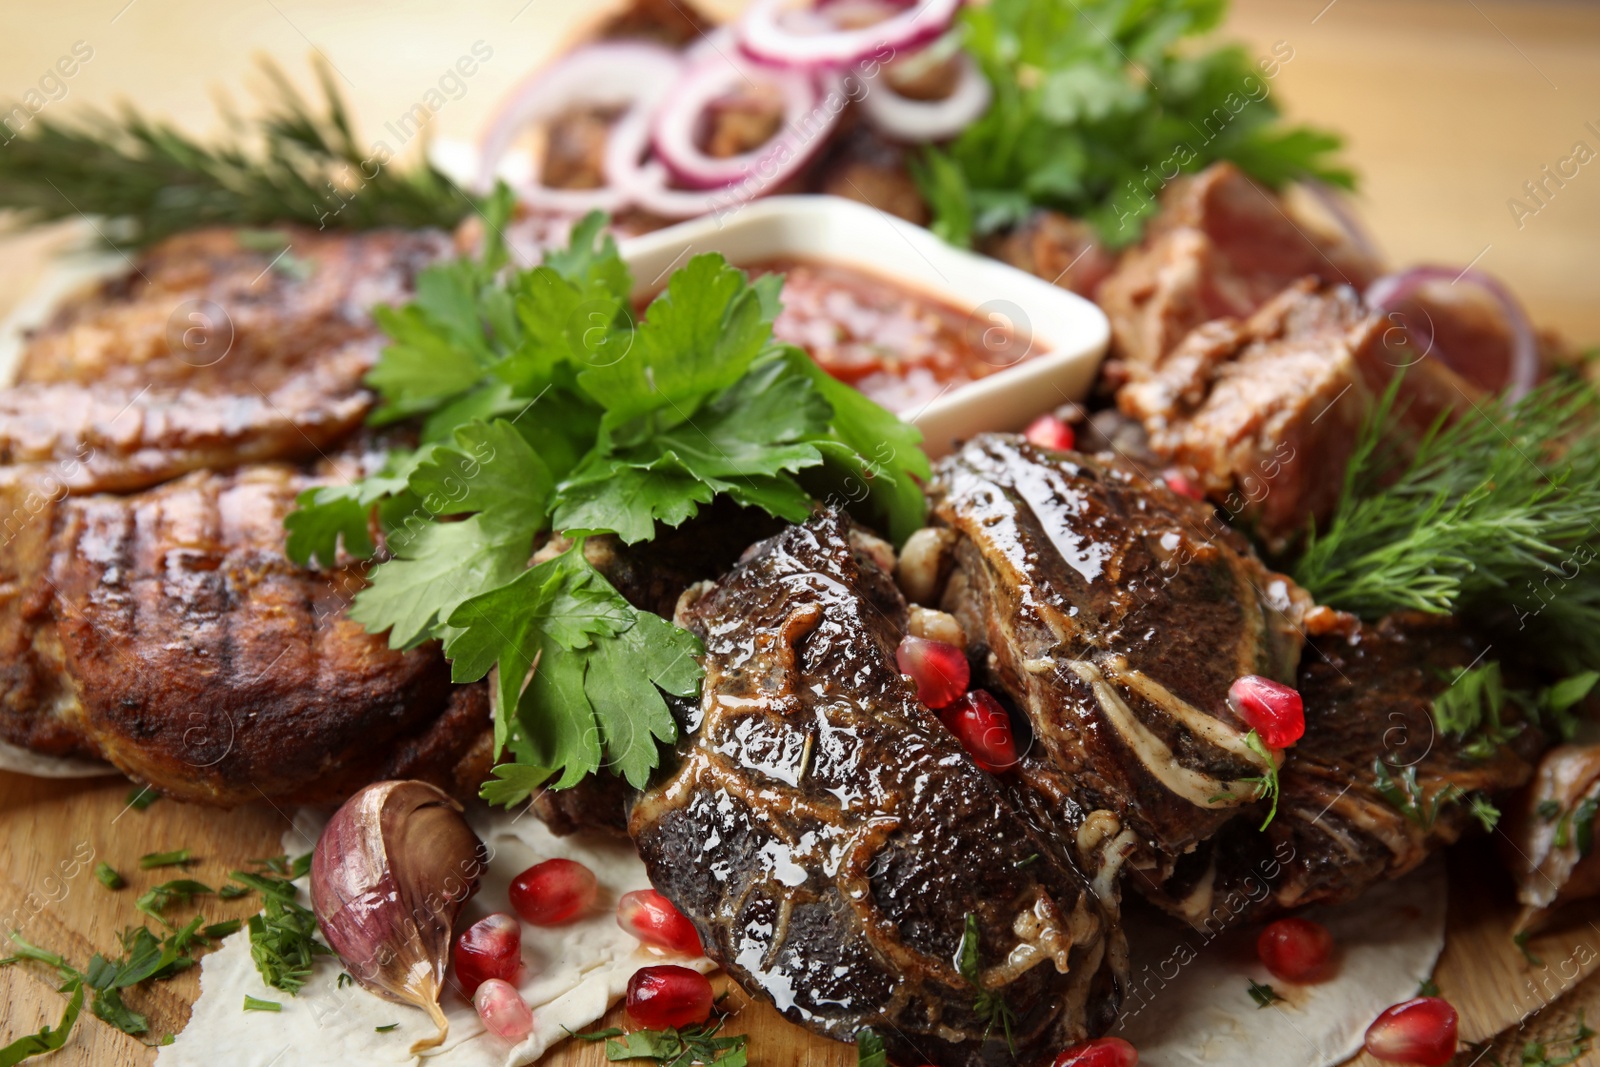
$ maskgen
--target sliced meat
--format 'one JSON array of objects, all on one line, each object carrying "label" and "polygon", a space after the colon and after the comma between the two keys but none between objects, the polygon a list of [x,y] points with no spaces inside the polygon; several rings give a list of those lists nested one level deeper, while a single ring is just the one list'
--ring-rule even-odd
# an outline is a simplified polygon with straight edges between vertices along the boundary
[{"label": "sliced meat", "polygon": [[[1143,422],[1153,452],[1186,470],[1201,489],[1233,518],[1251,525],[1260,539],[1275,550],[1283,548],[1312,520],[1325,521],[1338,501],[1347,465],[1375,397],[1386,389],[1401,363],[1384,344],[1387,320],[1366,311],[1354,291],[1344,286],[1322,286],[1309,278],[1296,282],[1246,320],[1220,319],[1196,328],[1161,363],[1124,386],[1117,395],[1121,410]],[[1396,407],[1419,432],[1452,407],[1483,395],[1440,362],[1427,360],[1408,368]]]},{"label": "sliced meat", "polygon": [[[837,513],[824,513],[769,540],[679,613],[706,644],[703,702],[685,726],[676,755],[631,811],[630,829],[657,888],[695,922],[709,953],[747,990],[811,1029],[848,1042],[865,1025],[882,1034],[896,1062],[974,1065],[1010,1061],[1007,1038],[991,1013],[977,1010],[979,992],[1002,996],[1016,1015],[1009,1034],[1017,1061],[1030,1064],[1111,1023],[1117,1004],[1121,944],[1108,909],[1049,836],[1034,830],[916,697],[894,664],[894,650],[907,625],[906,607],[884,568],[893,555],[852,531]],[[970,915],[977,923],[980,991],[959,972],[956,961]]]},{"label": "sliced meat", "polygon": [[926,225],[929,219],[929,209],[908,167],[904,148],[886,140],[867,125],[851,122],[825,151],[807,185],[815,191],[864,203],[917,225]]},{"label": "sliced meat", "polygon": [[0,605],[0,729],[7,740],[48,751],[92,752],[174,797],[230,806],[261,800],[313,803],[336,799],[392,770],[456,786],[489,724],[483,687],[451,688],[448,666],[433,645],[397,653],[345,615],[363,580],[356,566],[320,572],[295,567],[283,556],[283,516],[312,477],[288,466],[258,465],[230,474],[203,472],[133,495],[47,496],[13,479],[6,494],[33,493],[37,505],[0,554],[6,597]]},{"label": "sliced meat", "polygon": [[1324,235],[1293,216],[1281,198],[1251,180],[1230,163],[1217,163],[1195,176],[1172,182],[1163,196],[1162,209],[1139,246],[1124,255],[1117,269],[1099,288],[1098,299],[1111,321],[1116,353],[1135,368],[1155,367],[1195,326],[1222,317],[1245,318],[1295,280],[1307,276],[1362,289],[1379,274],[1379,265],[1346,241]]},{"label": "sliced meat", "polygon": [[[1472,796],[1501,797],[1528,781],[1542,738],[1531,723],[1485,758],[1473,759],[1460,742],[1435,728],[1432,700],[1449,686],[1456,670],[1481,661],[1485,649],[1449,618],[1413,615],[1392,617],[1349,635],[1319,639],[1306,657],[1297,682],[1305,704],[1306,734],[1291,750],[1280,772],[1281,797],[1276,818],[1262,831],[1260,814],[1241,818],[1184,860],[1178,872],[1163,884],[1135,872],[1131,886],[1200,929],[1310,904],[1348,902],[1375,883],[1405,874],[1474,825]],[[1515,729],[1521,718],[1513,702],[1503,708],[1504,724]]]},{"label": "sliced meat", "polygon": [[382,232],[338,237],[284,229],[280,245],[252,243],[235,231],[205,231],[170,239],[145,256],[132,272],[65,309],[26,347],[16,387],[0,392],[0,464],[38,464],[69,492],[128,491],[149,487],[192,470],[260,461],[305,459],[329,449],[360,426],[373,400],[361,382],[383,344],[369,312],[373,306],[407,299],[417,270],[449,250],[444,234]]},{"label": "sliced meat", "polygon": [[1094,298],[1101,284],[1111,275],[1117,264],[1117,256],[1102,243],[1092,225],[1054,211],[1039,209],[1020,225],[1008,232],[990,239],[980,247],[983,252],[1087,298]]},{"label": "sliced meat", "polygon": [[1517,886],[1518,901],[1524,907],[1516,925],[1519,930],[1535,929],[1563,905],[1600,895],[1600,853],[1593,850],[1595,817],[1600,808],[1600,743],[1559,745],[1542,756],[1528,789],[1506,811],[1500,848]]},{"label": "sliced meat", "polygon": [[1255,674],[1293,683],[1302,641],[1299,629],[1310,598],[1288,579],[1264,567],[1241,536],[1217,521],[1212,510],[1149,481],[1119,462],[1045,451],[1017,437],[983,434],[937,465],[929,491],[935,522],[957,532],[956,567],[942,600],[977,646],[969,649],[985,685],[1014,699],[1032,726],[1041,774],[1060,776],[1051,788],[1103,823],[1108,817],[1130,836],[1135,862],[1162,868],[1224,825],[1254,793],[1241,781],[1264,773],[1264,760],[1244,743],[1248,729],[1227,707],[1228,688],[1240,675]]}]

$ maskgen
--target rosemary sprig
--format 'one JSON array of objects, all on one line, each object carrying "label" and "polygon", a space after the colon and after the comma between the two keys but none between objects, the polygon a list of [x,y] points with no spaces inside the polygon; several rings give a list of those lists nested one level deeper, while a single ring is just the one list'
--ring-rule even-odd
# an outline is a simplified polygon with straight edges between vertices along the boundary
[{"label": "rosemary sprig", "polygon": [[254,121],[226,112],[229,137],[209,145],[128,106],[115,113],[95,112],[73,122],[38,116],[0,151],[0,208],[16,209],[30,223],[87,215],[116,219],[116,238],[138,246],[207,225],[259,226],[288,222],[347,230],[381,227],[451,227],[473,209],[473,200],[428,164],[401,170],[391,163],[391,149],[381,141],[364,146],[356,137],[347,109],[325,64],[315,68],[325,102],[319,113],[299,94],[276,66],[263,62],[268,110]]}]

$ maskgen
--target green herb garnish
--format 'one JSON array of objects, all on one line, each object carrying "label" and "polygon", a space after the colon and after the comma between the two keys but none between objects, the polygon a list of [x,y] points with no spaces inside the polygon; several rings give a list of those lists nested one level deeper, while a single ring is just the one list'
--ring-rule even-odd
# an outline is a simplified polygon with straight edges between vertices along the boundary
[{"label": "green herb garnish", "polygon": [[1426,977],[1420,981],[1416,995],[1419,996],[1436,996],[1440,995],[1440,990],[1438,986],[1431,977]]},{"label": "green herb garnish", "polygon": [[[1589,1052],[1596,1032],[1585,1024],[1584,1012],[1579,1011],[1577,1028],[1571,1037],[1548,1044],[1531,1039],[1524,1044],[1521,1056],[1520,1067],[1566,1067],[1575,1063]],[[1556,1044],[1566,1047],[1560,1052],[1555,1051]]]},{"label": "green herb garnish", "polygon": [[103,861],[98,863],[94,869],[94,876],[106,889],[117,890],[126,886],[126,880],[113,868],[107,863]]},{"label": "green herb garnish", "polygon": [[719,1014],[704,1023],[686,1027],[625,1032],[616,1028],[571,1035],[579,1039],[592,1042],[604,1040],[607,1060],[613,1062],[648,1058],[663,1067],[688,1067],[692,1064],[716,1064],[720,1067],[747,1067],[746,1035],[718,1036],[726,1018]]},{"label": "green herb garnish", "polygon": [[1258,1009],[1264,1009],[1284,999],[1271,985],[1250,980],[1248,992],[1257,1005]]},{"label": "green herb garnish", "polygon": [[376,1033],[386,1033],[391,1032],[397,1029],[399,1025],[398,1023],[393,1023],[373,1027]]},{"label": "green herb garnish", "polygon": [[1531,936],[1531,931],[1523,931],[1512,936],[1513,942],[1520,951],[1529,965],[1536,967],[1543,965],[1543,960],[1528,947],[1528,943]]},{"label": "green herb garnish", "polygon": [[25,1060],[59,1050],[65,1045],[82,1011],[85,997],[83,976],[68,965],[62,957],[32,945],[14,931],[10,936],[16,947],[15,954],[0,960],[0,967],[28,960],[55,968],[62,982],[57,990],[69,999],[60,1020],[54,1027],[47,1025],[35,1033],[21,1037],[0,1048],[0,1067],[10,1067]]},{"label": "green herb garnish", "polygon": [[139,861],[140,868],[146,870],[171,866],[182,866],[193,862],[191,851],[185,848],[168,852],[147,854],[141,857]]},{"label": "green herb garnish", "polygon": [[967,912],[963,934],[958,946],[956,960],[958,973],[976,992],[973,1012],[985,1020],[984,1039],[998,1026],[1002,1029],[1009,1049],[1014,1051],[1012,1028],[1015,1021],[1015,1013],[1001,993],[989,989],[983,982],[979,955],[980,931],[977,915]]},{"label": "green herb garnish", "polygon": [[[230,876],[237,882],[259,893],[263,903],[263,912],[249,918],[247,925],[253,961],[266,984],[295,995],[310,977],[315,956],[331,954],[331,949],[316,939],[317,924],[314,912],[297,902],[298,890],[289,877],[299,867],[297,862],[291,865],[279,864],[280,874],[233,871]],[[270,871],[273,861],[264,861]]]},{"label": "green herb garnish", "polygon": [[871,1027],[862,1027],[855,1032],[855,1040],[857,1047],[858,1067],[889,1067],[884,1041]]},{"label": "green herb garnish", "polygon": [[1226,10],[1225,0],[1146,0],[1135,5],[1116,0],[996,0],[964,8],[959,19],[964,43],[995,89],[991,107],[943,149],[930,149],[916,175],[934,215],[933,229],[958,245],[1018,222],[1039,205],[1089,220],[1108,244],[1123,245],[1138,239],[1163,187],[1180,174],[1197,171],[1217,160],[1229,160],[1271,187],[1308,176],[1352,188],[1352,175],[1328,161],[1341,142],[1337,136],[1305,126],[1281,127],[1270,81],[1294,53],[1282,44],[1256,62],[1242,48],[1195,49],[1181,40],[1215,29]]},{"label": "green herb garnish", "polygon": [[31,223],[91,214],[116,220],[119,238],[140,246],[205,226],[263,226],[282,222],[337,229],[452,227],[474,209],[474,201],[427,164],[400,171],[381,141],[364,146],[356,137],[346,109],[326,66],[316,70],[326,102],[318,113],[274,66],[266,64],[263,69],[275,98],[247,136],[208,145],[128,107],[115,114],[93,112],[67,121],[39,115],[0,152],[0,207],[16,209]]},{"label": "green herb garnish", "polygon": [[210,894],[215,891],[205,884],[191,879],[179,879],[156,885],[141,895],[136,904],[137,909],[156,919],[164,925],[170,926],[164,916],[166,909],[175,904],[188,904],[195,896]]},{"label": "green herb garnish", "polygon": [[[388,558],[372,570],[349,615],[399,648],[441,638],[456,682],[476,681],[498,668],[495,750],[506,758],[482,793],[494,804],[514,804],[549,779],[562,788],[605,766],[641,787],[658,761],[658,744],[677,735],[662,692],[687,697],[699,693],[698,641],[686,631],[630,605],[582,555],[583,536],[608,532],[631,544],[688,520],[719,495],[794,522],[807,518],[814,500],[848,477],[869,486],[863,510],[901,538],[922,522],[922,496],[914,478],[929,474],[916,431],[822,371],[804,353],[771,338],[781,279],[770,275],[753,282],[717,255],[695,256],[676,272],[636,323],[632,279],[598,213],[577,225],[570,245],[530,271],[510,267],[497,231],[510,202],[502,195],[493,202],[484,256],[431,267],[419,275],[413,304],[375,312],[392,341],[368,379],[382,399],[374,420],[422,419],[420,448],[391,454],[382,472],[349,485],[308,490],[286,520],[288,554],[298,562],[374,554],[368,526],[374,515],[385,532]],[[534,548],[551,531],[570,537],[571,549],[528,567]]]},{"label": "green herb garnish", "polygon": [[[1239,779],[1235,784],[1251,786],[1253,800],[1271,799],[1270,809],[1258,830],[1264,831],[1276,816],[1280,794],[1279,769],[1272,753],[1261,739],[1257,731],[1252,728],[1245,737],[1245,745],[1265,761],[1266,769],[1262,775]],[[1227,792],[1209,798],[1210,804],[1237,799],[1237,793]]]},{"label": "green herb garnish", "polygon": [[260,1011],[277,1013],[282,1011],[282,1003],[261,999],[245,994],[243,1004],[243,1011]]},{"label": "green herb garnish", "polygon": [[146,810],[160,798],[160,794],[156,792],[149,786],[137,787],[129,793],[126,802],[127,807],[140,811]]}]

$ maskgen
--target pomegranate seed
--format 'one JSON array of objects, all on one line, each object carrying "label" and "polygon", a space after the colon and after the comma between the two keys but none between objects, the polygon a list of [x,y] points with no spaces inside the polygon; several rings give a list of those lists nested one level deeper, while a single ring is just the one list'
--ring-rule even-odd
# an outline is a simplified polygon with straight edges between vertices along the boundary
[{"label": "pomegranate seed", "polygon": [[1024,431],[1025,439],[1042,448],[1067,452],[1075,447],[1075,432],[1071,426],[1053,414],[1045,414],[1033,421]]},{"label": "pomegranate seed", "polygon": [[1138,1053],[1134,1046],[1121,1038],[1107,1037],[1093,1040],[1073,1046],[1060,1053],[1053,1062],[1052,1067],[1135,1067],[1138,1061]]},{"label": "pomegranate seed", "polygon": [[570,922],[589,909],[597,895],[597,881],[591,870],[581,863],[561,858],[544,861],[527,869],[512,881],[509,891],[510,903],[525,921],[537,926],[551,926]]},{"label": "pomegranate seed", "polygon": [[698,933],[690,920],[684,916],[663,896],[652,889],[628,892],[620,899],[617,910],[617,921],[624,930],[646,943],[689,955],[704,955],[703,948]]},{"label": "pomegranate seed", "polygon": [[678,1028],[704,1022],[708,1019],[713,1003],[713,989],[705,975],[685,967],[674,965],[659,965],[640,968],[629,980],[626,998],[626,1011],[638,1024],[650,1029]]},{"label": "pomegranate seed", "polygon": [[521,944],[520,925],[515,917],[504,913],[495,913],[477,922],[461,933],[455,943],[453,955],[457,979],[465,996],[472,997],[482,983],[492,978],[509,982],[515,981],[521,968]]},{"label": "pomegranate seed", "polygon": [[1196,500],[1205,500],[1205,493],[1189,479],[1186,475],[1176,468],[1169,468],[1163,472],[1162,477],[1167,487],[1180,495]]},{"label": "pomegranate seed", "polygon": [[949,643],[907,635],[902,640],[895,655],[899,671],[912,677],[916,684],[918,699],[930,709],[939,709],[948,706],[965,692],[970,682],[970,667],[963,651]]},{"label": "pomegranate seed", "polygon": [[1305,724],[1302,698],[1297,690],[1258,675],[1247,675],[1234,680],[1229,691],[1229,702],[1234,711],[1258,734],[1268,747],[1278,749],[1289,747],[1304,736]]},{"label": "pomegranate seed", "polygon": [[1417,997],[1384,1010],[1366,1032],[1365,1047],[1374,1056],[1384,1061],[1427,1067],[1441,1067],[1451,1060],[1457,1049],[1458,1015],[1447,1001],[1437,997]]},{"label": "pomegranate seed", "polygon": [[1009,715],[996,699],[985,690],[977,689],[966,694],[943,711],[940,717],[980,767],[992,773],[999,773],[1015,765],[1019,760]]},{"label": "pomegranate seed", "polygon": [[533,1025],[533,1014],[516,989],[508,982],[495,977],[482,982],[473,997],[474,1006],[487,1029],[501,1038],[514,1041],[524,1038],[531,1032]]},{"label": "pomegranate seed", "polygon": [[1257,949],[1260,960],[1275,977],[1292,982],[1314,981],[1330,960],[1334,941],[1327,928],[1316,922],[1300,918],[1286,918],[1274,922],[1267,926],[1258,938]]}]

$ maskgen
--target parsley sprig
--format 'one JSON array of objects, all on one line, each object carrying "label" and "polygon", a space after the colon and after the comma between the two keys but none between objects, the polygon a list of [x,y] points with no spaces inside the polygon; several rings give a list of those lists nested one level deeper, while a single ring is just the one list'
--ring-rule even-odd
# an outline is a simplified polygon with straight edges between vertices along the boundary
[{"label": "parsley sprig", "polygon": [[[1264,743],[1256,730],[1251,729],[1245,738],[1245,745],[1263,760],[1266,768],[1261,775],[1239,779],[1236,784],[1250,787],[1252,800],[1270,800],[1270,808],[1259,829],[1264,831],[1276,816],[1280,794],[1279,768],[1271,750]],[[1237,794],[1230,791],[1211,797],[1209,803],[1215,803],[1237,799]]]},{"label": "parsley sprig", "polygon": [[994,87],[993,104],[945,149],[929,151],[917,179],[932,208],[936,232],[958,244],[1018,222],[1037,204],[1090,220],[1106,242],[1117,246],[1137,240],[1166,180],[1227,159],[1270,186],[1307,176],[1349,187],[1354,178],[1329,159],[1342,143],[1336,135],[1302,126],[1281,127],[1268,73],[1293,56],[1278,54],[1255,61],[1237,46],[1198,51],[1182,41],[1219,25],[1227,0],[994,0],[962,10],[963,42]]},{"label": "parsley sprig", "polygon": [[[382,399],[374,421],[414,420],[422,426],[419,448],[391,454],[382,472],[351,484],[309,490],[287,519],[289,556],[300,562],[375,555],[374,522],[387,548],[349,614],[398,648],[440,638],[458,683],[497,673],[495,751],[509,756],[483,791],[491,803],[513,804],[550,778],[561,788],[604,766],[642,786],[676,728],[661,692],[692,697],[700,685],[696,638],[652,614],[634,609],[583,556],[583,537],[608,532],[631,544],[686,521],[719,495],[794,522],[847,477],[870,486],[864,513],[901,538],[923,521],[919,478],[929,474],[918,433],[771,336],[782,279],[769,275],[754,282],[717,255],[697,255],[676,271],[639,319],[633,311],[633,281],[598,213],[576,225],[570,244],[530,270],[512,266],[497,233],[510,198],[494,201],[484,253],[422,271],[412,304],[376,313],[391,342],[368,379]],[[569,537],[571,548],[529,567],[535,547],[551,532]]]}]

